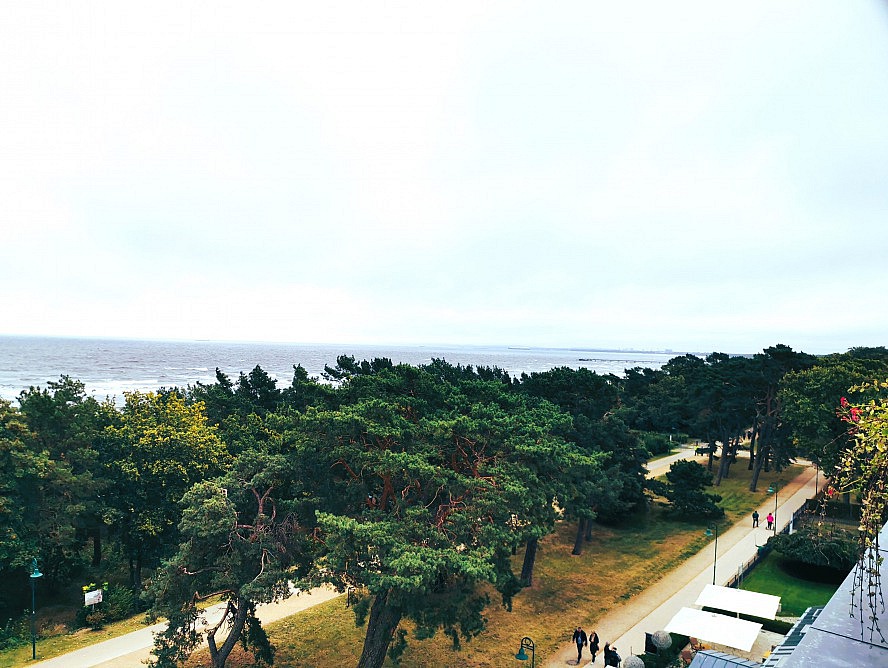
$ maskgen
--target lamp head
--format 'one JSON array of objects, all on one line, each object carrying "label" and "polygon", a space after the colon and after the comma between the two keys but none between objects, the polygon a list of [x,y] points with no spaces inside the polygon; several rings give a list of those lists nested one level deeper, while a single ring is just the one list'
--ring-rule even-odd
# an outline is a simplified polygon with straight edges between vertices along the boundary
[{"label": "lamp head", "polygon": [[776,490],[773,485],[769,485],[767,492],[770,494],[770,493],[774,493]]},{"label": "lamp head", "polygon": [[528,656],[525,649],[531,649],[531,651],[534,651],[534,644],[530,637],[523,637],[521,640],[519,651],[515,656],[516,659],[524,661],[528,660]]},{"label": "lamp head", "polygon": [[31,572],[30,577],[35,579],[43,576],[43,574],[39,570],[36,558],[33,558],[31,565]]}]

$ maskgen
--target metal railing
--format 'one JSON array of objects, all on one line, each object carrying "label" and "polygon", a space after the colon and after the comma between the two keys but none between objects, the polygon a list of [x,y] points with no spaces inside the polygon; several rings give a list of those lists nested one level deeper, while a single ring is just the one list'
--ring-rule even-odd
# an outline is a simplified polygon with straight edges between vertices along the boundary
[{"label": "metal railing", "polygon": [[[757,553],[750,559],[737,569],[737,573],[726,582],[725,586],[734,588],[738,588],[744,579],[752,569],[766,557],[770,550],[766,544],[758,547]],[[791,518],[780,531],[781,534],[787,534],[791,532],[795,523],[800,516],[808,511],[806,503],[794,512]]]}]

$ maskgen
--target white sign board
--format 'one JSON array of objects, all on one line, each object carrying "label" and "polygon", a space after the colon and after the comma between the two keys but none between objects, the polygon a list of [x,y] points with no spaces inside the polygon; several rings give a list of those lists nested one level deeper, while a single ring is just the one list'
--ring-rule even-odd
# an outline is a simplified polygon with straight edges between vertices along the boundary
[{"label": "white sign board", "polygon": [[85,606],[94,605],[102,602],[102,598],[103,590],[98,588],[97,590],[91,591],[85,593]]}]

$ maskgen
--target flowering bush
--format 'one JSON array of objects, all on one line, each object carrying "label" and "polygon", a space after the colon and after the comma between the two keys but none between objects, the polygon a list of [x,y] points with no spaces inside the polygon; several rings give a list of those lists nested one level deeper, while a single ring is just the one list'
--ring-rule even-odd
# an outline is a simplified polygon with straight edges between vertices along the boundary
[{"label": "flowering bush", "polygon": [[836,471],[832,476],[828,494],[854,492],[861,496],[862,502],[858,542],[858,562],[855,568],[852,607],[857,609],[862,627],[868,619],[872,629],[881,635],[876,607],[882,599],[879,566],[880,562],[878,535],[885,521],[888,508],[888,395],[888,381],[874,381],[850,389],[873,397],[865,403],[856,404],[842,397],[837,413],[841,419],[849,424],[848,432],[853,438],[853,445],[842,454]]}]

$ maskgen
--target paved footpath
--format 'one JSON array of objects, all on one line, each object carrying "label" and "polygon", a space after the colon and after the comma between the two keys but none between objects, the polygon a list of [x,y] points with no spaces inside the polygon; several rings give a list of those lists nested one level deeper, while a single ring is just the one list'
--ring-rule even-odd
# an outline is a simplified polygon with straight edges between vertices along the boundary
[{"label": "paved footpath", "polygon": [[[143,666],[145,661],[150,658],[150,652],[153,647],[153,635],[165,629],[165,623],[159,623],[134,632],[91,645],[51,659],[30,664],[36,668],[134,668]],[[298,594],[278,603],[259,606],[256,612],[264,625],[289,616],[340,595],[328,588],[319,588],[308,592]],[[692,456],[693,451],[691,447],[690,455],[686,449],[679,453],[660,460],[651,465],[649,475],[659,475],[667,470],[674,460]],[[217,605],[207,609],[207,620],[216,620],[223,609],[224,605]]]},{"label": "paved footpath", "polygon": [[[607,640],[616,645],[624,658],[634,652],[643,652],[645,632],[651,633],[664,627],[681,607],[692,606],[704,586],[712,582],[714,547],[708,547],[669,573],[630,601],[609,613],[607,618],[584,624],[585,628],[597,630],[602,647]],[[140,668],[150,656],[154,633],[163,630],[164,624],[158,624],[120,637],[101,642],[52,659],[32,664],[36,668]],[[748,518],[719,536],[716,569],[716,583],[725,584],[739,568],[756,554],[757,546],[764,544],[772,533],[764,528],[764,518],[775,506],[771,496],[759,509],[763,527],[754,530]],[[791,482],[781,487],[778,493],[778,524],[781,529],[796,510],[815,494],[815,471],[811,467]],[[319,588],[278,603],[259,606],[257,612],[264,625],[288,616],[340,595],[331,589]],[[562,650],[547,660],[546,667],[559,667],[576,664],[576,647],[568,640]],[[649,464],[649,476],[662,475],[675,460],[693,457],[693,447]],[[223,606],[215,606],[209,610],[219,614]],[[588,664],[588,651],[584,651],[583,663]],[[762,652],[757,646],[752,653]]]},{"label": "paved footpath", "polygon": [[[611,611],[605,618],[584,623],[584,628],[597,630],[602,650],[605,642],[615,645],[624,659],[631,654],[644,652],[645,634],[662,630],[682,607],[693,607],[695,601],[706,585],[713,582],[713,560],[716,555],[714,546],[711,542],[707,547],[664,576],[625,604]],[[756,555],[758,546],[763,545],[773,533],[765,528],[765,516],[775,508],[774,497],[770,495],[758,509],[761,519],[760,528],[752,528],[750,518],[745,519],[718,536],[718,553],[715,562],[715,584],[725,585],[744,565]],[[816,477],[814,467],[808,467],[792,481],[779,487],[777,498],[777,525],[780,530],[788,523],[795,511],[802,507],[807,499],[815,496]],[[576,646],[567,639],[564,647],[543,665],[549,668],[577,665]],[[758,662],[770,647],[774,638],[763,633],[762,641],[746,654],[730,649],[724,650]],[[649,475],[659,475],[676,459],[683,458],[680,454],[651,463]],[[583,653],[582,665],[590,665],[588,647]],[[595,663],[604,662],[599,653]]]},{"label": "paved footpath", "polygon": [[[162,631],[167,624],[161,623],[44,661],[32,664],[36,668],[142,668],[145,661],[151,658],[150,652],[153,647],[153,633]],[[340,595],[330,588],[318,588],[307,592],[293,595],[284,601],[257,606],[257,614],[264,625],[289,616]],[[221,604],[207,609],[207,619],[217,620],[225,606]]]}]

